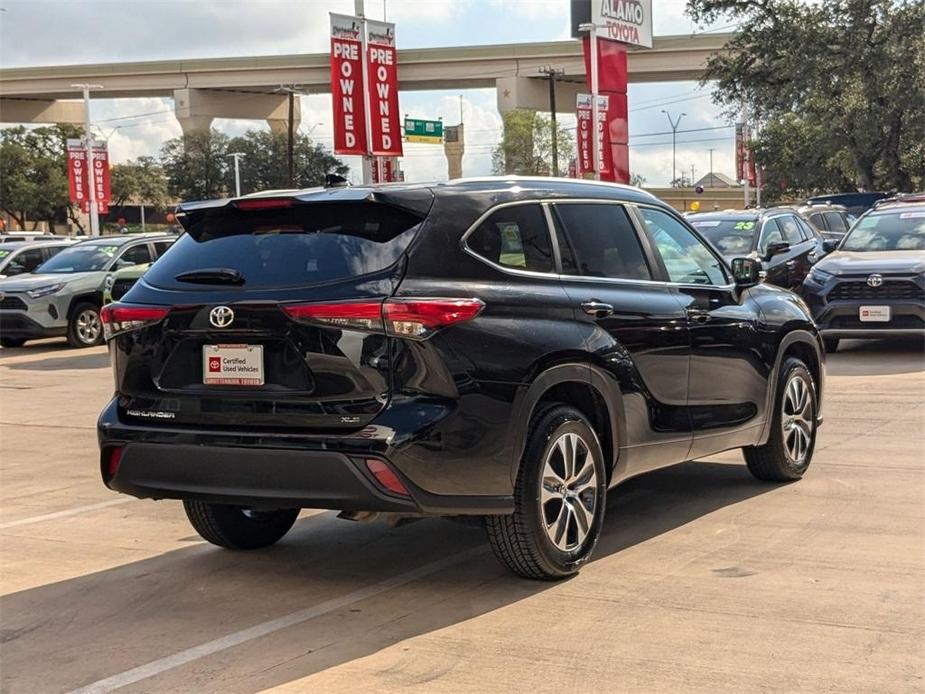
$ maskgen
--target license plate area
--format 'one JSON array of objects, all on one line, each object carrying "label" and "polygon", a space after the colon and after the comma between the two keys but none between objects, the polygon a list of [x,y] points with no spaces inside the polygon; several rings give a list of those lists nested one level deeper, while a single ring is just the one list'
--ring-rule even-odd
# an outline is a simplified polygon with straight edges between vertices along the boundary
[{"label": "license plate area", "polygon": [[891,318],[890,306],[859,306],[859,320],[862,322],[889,322]]},{"label": "license plate area", "polygon": [[202,346],[202,381],[204,385],[239,386],[264,386],[265,380],[263,345],[239,344],[207,344]]}]

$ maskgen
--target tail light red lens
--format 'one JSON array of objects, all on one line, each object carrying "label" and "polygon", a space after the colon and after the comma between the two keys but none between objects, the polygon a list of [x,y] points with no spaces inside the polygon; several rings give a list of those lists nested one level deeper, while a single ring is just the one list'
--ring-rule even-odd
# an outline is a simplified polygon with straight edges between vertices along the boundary
[{"label": "tail light red lens", "polygon": [[365,461],[368,469],[373,475],[381,486],[388,491],[401,496],[410,497],[410,493],[401,480],[388,464],[378,459],[368,459]]},{"label": "tail light red lens", "polygon": [[317,322],[346,328],[373,331],[384,331],[392,336],[415,339],[425,339],[439,329],[473,319],[485,308],[481,300],[473,298],[425,298],[421,299],[398,299],[351,302],[323,303],[285,305],[281,307],[292,319],[309,322]]},{"label": "tail light red lens", "polygon": [[112,479],[118,471],[124,449],[123,445],[110,449],[108,462],[107,466],[108,478]]},{"label": "tail light red lens", "polygon": [[148,306],[135,306],[116,303],[104,306],[100,313],[100,318],[104,331],[104,336],[108,340],[122,333],[143,328],[161,321],[168,314],[170,309],[166,307]]}]

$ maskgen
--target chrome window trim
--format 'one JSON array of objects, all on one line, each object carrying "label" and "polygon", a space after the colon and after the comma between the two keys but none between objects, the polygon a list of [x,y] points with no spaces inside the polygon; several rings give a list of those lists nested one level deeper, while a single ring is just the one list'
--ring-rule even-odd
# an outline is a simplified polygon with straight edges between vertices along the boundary
[{"label": "chrome window trim", "polygon": [[647,202],[625,201],[595,198],[535,198],[535,199],[511,201],[500,203],[489,208],[478,217],[462,235],[460,239],[460,246],[463,251],[480,262],[502,273],[514,276],[535,279],[559,281],[571,281],[625,285],[640,285],[658,287],[672,287],[702,289],[713,289],[729,291],[735,288],[734,282],[724,285],[683,283],[660,280],[645,280],[620,278],[592,277],[566,274],[559,272],[540,272],[516,269],[498,264],[478,254],[466,244],[466,240],[491,214],[500,209],[517,205],[538,204],[543,210],[549,237],[553,251],[556,270],[561,268],[558,245],[554,232],[551,205],[563,203],[586,203],[644,207],[666,212],[661,206]]}]

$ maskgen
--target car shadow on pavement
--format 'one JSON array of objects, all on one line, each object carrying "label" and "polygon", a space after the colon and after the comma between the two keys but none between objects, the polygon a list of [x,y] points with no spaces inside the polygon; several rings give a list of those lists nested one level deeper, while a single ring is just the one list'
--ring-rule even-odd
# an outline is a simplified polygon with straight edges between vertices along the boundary
[{"label": "car shadow on pavement", "polygon": [[862,376],[916,373],[925,370],[925,340],[916,337],[885,340],[843,340],[837,352],[828,354],[826,361],[826,374],[832,376]]},{"label": "car shadow on pavement", "polygon": [[[304,518],[277,546],[255,552],[233,553],[200,543],[154,557],[4,596],[0,601],[2,616],[3,671],[0,686],[3,691],[56,691],[85,685],[314,606],[334,605],[331,609],[208,656],[209,682],[189,674],[205,664],[197,659],[138,684],[157,689],[212,691],[256,691],[290,682],[371,654],[398,642],[471,620],[563,584],[519,579],[498,565],[488,549],[482,529],[442,520],[425,520],[397,528],[337,520],[331,512]],[[598,561],[680,527],[710,513],[780,487],[753,481],[744,465],[702,462],[681,464],[631,480],[610,493],[604,530],[593,560]],[[421,575],[405,583],[395,578],[423,568]],[[344,596],[355,593],[358,599],[337,604]],[[445,562],[432,572],[425,568],[435,562]],[[102,524],[94,541],[108,533]]]},{"label": "car shadow on pavement", "polygon": [[64,356],[48,357],[26,361],[21,361],[3,365],[10,370],[23,371],[47,371],[104,368],[109,366],[110,360],[108,352],[91,351],[87,352],[74,350],[71,354]]}]

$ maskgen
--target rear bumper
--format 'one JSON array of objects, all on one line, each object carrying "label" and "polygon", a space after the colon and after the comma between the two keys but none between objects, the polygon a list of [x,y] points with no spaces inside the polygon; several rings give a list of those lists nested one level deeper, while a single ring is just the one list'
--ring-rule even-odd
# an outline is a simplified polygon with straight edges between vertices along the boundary
[{"label": "rear bumper", "polygon": [[[102,412],[98,425],[101,473],[105,485],[114,490],[141,498],[166,499],[192,499],[258,508],[280,508],[289,507],[388,512],[433,516],[510,514],[514,509],[511,496],[455,495],[434,494],[421,488],[388,458],[390,451],[375,439],[341,437],[329,439],[292,435],[245,436],[187,429],[149,428],[119,422],[115,400]],[[409,496],[394,495],[380,485],[364,463],[371,458],[386,462],[408,490]],[[116,471],[110,471],[110,457],[114,448],[122,449]]]}]

